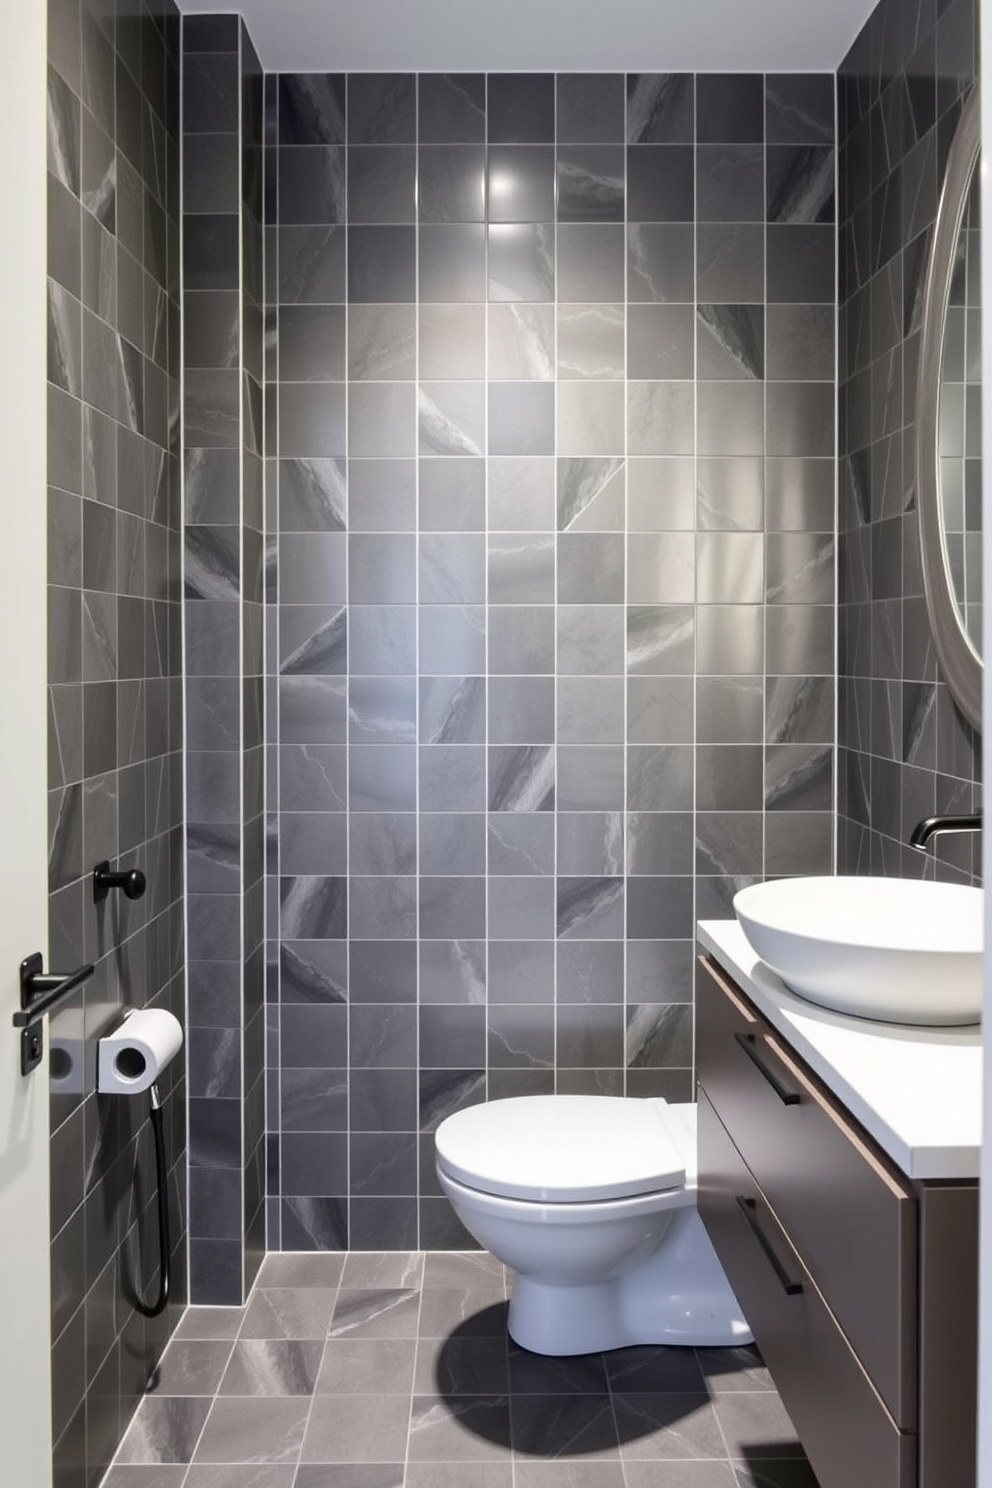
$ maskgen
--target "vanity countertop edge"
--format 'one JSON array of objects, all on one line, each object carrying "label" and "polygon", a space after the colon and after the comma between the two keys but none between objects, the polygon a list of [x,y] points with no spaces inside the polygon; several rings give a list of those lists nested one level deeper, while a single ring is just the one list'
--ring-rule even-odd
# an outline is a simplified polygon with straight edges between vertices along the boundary
[{"label": "vanity countertop edge", "polygon": [[918,1180],[974,1180],[979,1176],[982,1115],[981,1082],[982,1048],[980,1027],[934,1028],[887,1024],[834,1013],[801,1000],[757,957],[736,920],[698,920],[698,942],[749,997],[756,1007],[909,1179]]}]

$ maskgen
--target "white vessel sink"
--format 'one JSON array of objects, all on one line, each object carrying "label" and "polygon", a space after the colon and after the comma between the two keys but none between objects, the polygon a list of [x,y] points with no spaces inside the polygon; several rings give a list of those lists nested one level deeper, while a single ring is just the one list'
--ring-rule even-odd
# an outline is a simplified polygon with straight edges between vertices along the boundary
[{"label": "white vessel sink", "polygon": [[839,1012],[887,1022],[933,1025],[962,1025],[980,1022],[983,937],[983,890],[938,882],[870,877],[836,876],[776,880],[747,887],[735,894],[734,909],[747,938],[757,955],[801,998]]}]

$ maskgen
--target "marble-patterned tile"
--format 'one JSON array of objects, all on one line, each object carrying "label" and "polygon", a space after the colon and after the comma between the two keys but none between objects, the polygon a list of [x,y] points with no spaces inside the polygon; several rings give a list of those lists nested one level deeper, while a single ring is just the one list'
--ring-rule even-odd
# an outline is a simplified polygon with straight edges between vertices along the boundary
[{"label": "marble-patterned tile", "polygon": [[121,1464],[190,1463],[211,1406],[210,1398],[200,1397],[163,1397],[147,1396],[141,1403],[121,1444],[116,1461]]},{"label": "marble-patterned tile", "polygon": [[554,822],[551,813],[494,813],[489,816],[488,831],[488,869],[491,874],[528,874],[545,875],[554,872],[555,843],[554,838]]},{"label": "marble-patterned tile", "polygon": [[621,142],[624,137],[624,77],[620,74],[559,73],[556,78],[557,142],[562,143],[598,143]]},{"label": "marble-patterned tile", "polygon": [[314,1398],[301,1456],[302,1463],[331,1462],[365,1463],[372,1462],[396,1462],[404,1457],[410,1413],[410,1397],[407,1393],[395,1394],[374,1393],[369,1395],[321,1395]]},{"label": "marble-patterned tile", "polygon": [[458,74],[424,73],[418,78],[419,136],[420,142],[472,142],[484,140],[486,131],[485,114],[486,74]]},{"label": "marble-patterned tile", "polygon": [[196,1462],[201,1463],[295,1463],[299,1454],[310,1409],[310,1400],[267,1398],[242,1399],[219,1397],[215,1401],[196,1450]]},{"label": "marble-patterned tile", "polygon": [[243,1339],[235,1345],[218,1393],[223,1396],[309,1396],[313,1392],[324,1348],[323,1341]]},{"label": "marble-patterned tile", "polygon": [[[465,1482],[465,1468],[462,1462],[429,1462],[410,1463],[407,1468],[404,1488],[458,1488]],[[471,1471],[473,1488],[513,1488],[513,1466],[507,1462],[473,1462]],[[356,1481],[355,1488],[360,1488]]]},{"label": "marble-patterned tile", "polygon": [[732,1459],[756,1456],[759,1450],[763,1458],[802,1458],[804,1454],[791,1421],[776,1392],[764,1391],[751,1394],[740,1391],[729,1391],[713,1395],[713,1407]]},{"label": "marble-patterned tile", "polygon": [[817,1482],[810,1464],[805,1460],[766,1460],[755,1457],[745,1461],[735,1461],[733,1465],[737,1474],[737,1481],[741,1488],[817,1488]]},{"label": "marble-patterned tile", "polygon": [[713,1394],[731,1391],[752,1392],[774,1389],[771,1377],[754,1345],[737,1348],[701,1348],[696,1350],[696,1355],[706,1381],[707,1389]]},{"label": "marble-patterned tile", "polygon": [[442,1398],[431,1395],[414,1395],[410,1424],[408,1458],[409,1463],[458,1463],[463,1464],[505,1459],[510,1437],[509,1413],[506,1396],[486,1397],[474,1396]]},{"label": "marble-patterned tile", "polygon": [[557,463],[558,530],[562,531],[573,530],[609,531],[622,529],[624,516],[624,462],[619,456],[560,459]]},{"label": "marble-patterned tile", "polygon": [[557,152],[557,202],[558,220],[562,222],[622,222],[624,218],[624,151],[620,145],[559,145]]},{"label": "marble-patterned tile", "polygon": [[557,1357],[537,1355],[511,1344],[508,1358],[510,1390],[514,1396],[526,1395],[555,1396],[574,1394],[600,1396],[608,1391],[604,1361],[608,1356],[597,1354]]},{"label": "marble-patterned tile", "polygon": [[413,1387],[414,1367],[417,1344],[413,1340],[383,1339],[356,1340],[348,1339],[332,1339],[326,1344],[316,1388],[317,1395],[409,1394]]},{"label": "marble-patterned tile", "polygon": [[499,746],[489,750],[489,794],[488,803],[490,811],[545,811],[553,808],[555,788],[555,762],[553,749],[540,746]]},{"label": "marble-patterned tile", "polygon": [[[488,275],[488,299],[495,301],[518,301],[551,302],[555,296],[555,231],[550,223],[494,223],[488,227],[487,271]],[[589,298],[604,298],[598,294]]]},{"label": "marble-patterned tile", "polygon": [[663,73],[627,74],[627,141],[633,144],[659,144],[692,143],[695,135],[694,105],[695,99],[693,74]]},{"label": "marble-patterned tile", "polygon": [[764,312],[761,306],[701,304],[697,307],[698,327],[698,376],[707,379],[725,379],[748,378],[760,380],[764,376],[765,358],[764,333]]},{"label": "marble-patterned tile", "polygon": [[295,1488],[405,1488],[410,1488],[409,1478],[405,1476],[404,1462],[389,1464],[370,1464],[349,1462],[345,1464],[322,1463],[318,1465],[301,1464],[293,1481]]},{"label": "marble-patterned tile", "polygon": [[231,1352],[231,1344],[225,1341],[190,1341],[176,1340],[171,1343],[155,1370],[147,1387],[148,1395],[171,1396],[202,1396],[216,1394]]},{"label": "marble-patterned tile", "polygon": [[705,1387],[700,1367],[693,1350],[671,1347],[640,1346],[612,1351],[604,1356],[611,1389],[617,1394],[674,1391],[684,1393],[700,1393]]},{"label": "marble-patterned tile", "polygon": [[359,1287],[343,1290],[336,1304],[330,1326],[329,1335],[331,1339],[346,1338],[385,1338],[408,1339],[416,1336],[419,1307],[419,1293],[407,1287]]},{"label": "marble-patterned tile", "polygon": [[510,1401],[511,1435],[514,1459],[545,1458],[591,1459],[617,1458],[618,1436],[609,1394],[558,1393],[554,1394],[512,1394]]},{"label": "marble-patterned tile", "polygon": [[340,74],[309,74],[289,73],[278,76],[278,125],[280,142],[284,144],[339,144],[345,141],[345,77]]},{"label": "marble-patterned tile", "polygon": [[420,744],[477,744],[483,742],[485,735],[485,683],[482,677],[422,677],[420,681]]},{"label": "marble-patterned tile", "polygon": [[624,898],[623,883],[619,878],[559,878],[557,882],[557,934],[559,938],[590,939],[623,939]]},{"label": "marble-patterned tile", "polygon": [[239,1339],[286,1339],[291,1340],[324,1339],[337,1297],[336,1290],[329,1288],[298,1289],[290,1287],[259,1289],[253,1295],[247,1308]]},{"label": "marble-patterned tile", "polygon": [[626,319],[623,306],[618,304],[559,305],[557,321],[557,371],[560,378],[596,380],[623,378],[624,373],[624,342]]},{"label": "marble-patterned tile", "polygon": [[[666,1488],[670,1484],[672,1488],[732,1488],[743,1480],[735,1476],[734,1468],[728,1461],[686,1460],[666,1461],[664,1471]],[[652,1488],[659,1482],[659,1468],[657,1462],[627,1460],[623,1461],[626,1488]]]},{"label": "marble-patterned tile", "polygon": [[234,1340],[244,1319],[245,1309],[237,1307],[190,1306],[185,1311],[177,1327],[174,1337],[177,1341],[190,1340]]},{"label": "marble-patterned tile", "polygon": [[420,385],[418,396],[419,450],[421,455],[448,456],[477,456],[484,452],[485,439],[484,386],[480,383],[432,383]]},{"label": "marble-patterned tile", "polygon": [[292,1488],[296,1468],[290,1464],[251,1466],[246,1464],[194,1465],[190,1467],[183,1488]]},{"label": "marble-patterned tile", "polygon": [[815,145],[793,146],[770,145],[767,150],[766,182],[768,221],[779,223],[813,224],[831,222],[834,217],[835,156],[833,148]]},{"label": "marble-patterned tile", "polygon": [[186,1478],[187,1469],[185,1465],[163,1466],[113,1466],[104,1480],[105,1488],[181,1488]]},{"label": "marble-patterned tile", "polygon": [[664,1461],[676,1459],[726,1459],[727,1452],[714,1408],[705,1394],[666,1391],[661,1393],[614,1394],[614,1403],[621,1453],[625,1462],[637,1460]]}]

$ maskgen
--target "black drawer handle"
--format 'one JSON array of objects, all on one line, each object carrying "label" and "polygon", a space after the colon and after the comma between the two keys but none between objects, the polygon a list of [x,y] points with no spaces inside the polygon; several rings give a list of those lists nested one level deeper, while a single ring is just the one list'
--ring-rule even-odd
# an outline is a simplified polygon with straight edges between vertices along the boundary
[{"label": "black drawer handle", "polygon": [[802,1282],[792,1280],[758,1222],[756,1200],[745,1196],[735,1196],[735,1202],[737,1206],[772,1267],[785,1293],[790,1296],[799,1294],[803,1291]]},{"label": "black drawer handle", "polygon": [[755,1046],[756,1040],[755,1035],[736,1032],[733,1036],[745,1053],[785,1105],[795,1105],[801,1102],[800,1093],[789,1088],[762,1060]]}]

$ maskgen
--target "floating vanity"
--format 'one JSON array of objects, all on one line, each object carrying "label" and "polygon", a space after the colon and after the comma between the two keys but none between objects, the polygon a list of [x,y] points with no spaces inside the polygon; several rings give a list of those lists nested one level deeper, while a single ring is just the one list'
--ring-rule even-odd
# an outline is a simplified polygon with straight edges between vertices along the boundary
[{"label": "floating vanity", "polygon": [[917,1028],[880,1024],[823,1009],[798,999],[758,958],[736,921],[701,921],[697,931],[702,948],[697,985],[698,1152],[700,1212],[822,1488],[974,1488],[977,1383],[978,1185],[981,1119],[981,1037],[979,1028]]}]

